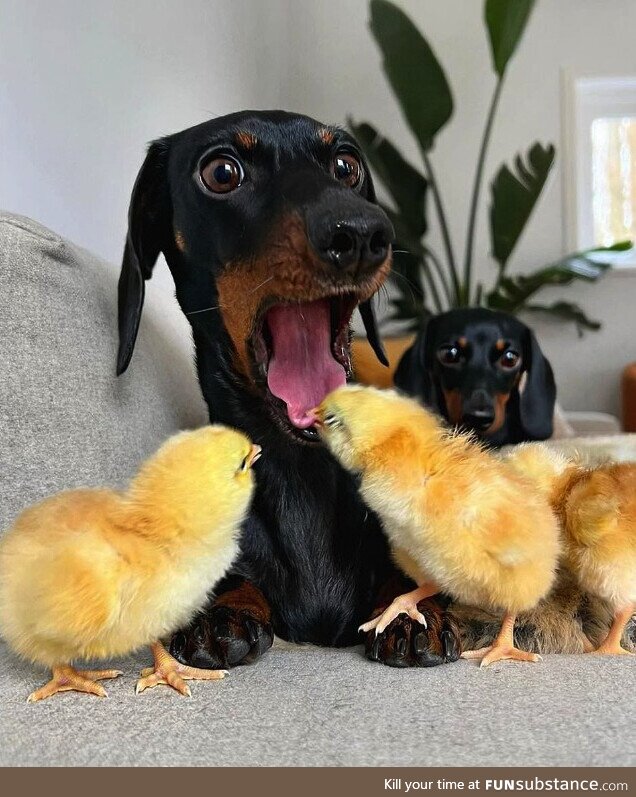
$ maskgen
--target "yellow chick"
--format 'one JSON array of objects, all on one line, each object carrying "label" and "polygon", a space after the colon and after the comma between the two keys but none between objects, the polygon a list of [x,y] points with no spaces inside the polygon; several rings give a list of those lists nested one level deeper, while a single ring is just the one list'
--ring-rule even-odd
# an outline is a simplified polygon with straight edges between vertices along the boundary
[{"label": "yellow chick", "polygon": [[507,461],[525,475],[533,479],[549,498],[562,526],[564,547],[563,563],[574,576],[583,590],[607,602],[613,613],[613,623],[606,637],[596,649],[590,644],[592,654],[634,655],[622,647],[621,640],[626,625],[636,610],[636,463],[607,463],[590,469],[540,444],[524,444],[508,454]]},{"label": "yellow chick", "polygon": [[79,489],[60,493],[25,510],[0,542],[0,633],[15,652],[28,660],[52,668],[52,680],[29,696],[30,703],[70,689],[103,697],[107,694],[99,681],[120,676],[118,670],[75,670],[72,661],[125,655],[144,645],[151,645],[155,666],[142,671],[136,692],[163,683],[188,696],[190,692],[186,679],[217,680],[227,673],[186,667],[172,658],[158,640],[188,622],[205,602],[208,591],[222,577],[237,554],[240,528],[251,500],[254,479],[251,467],[261,452],[243,434],[219,425],[173,435],[140,469],[127,491],[121,493],[106,489]]},{"label": "yellow chick", "polygon": [[396,562],[418,585],[418,589],[397,598],[385,612],[360,628],[381,633],[398,614],[404,613],[426,624],[417,607],[418,601],[442,591],[461,601],[505,614],[499,634],[492,647],[463,653],[463,658],[479,658],[483,667],[503,659],[537,661],[541,657],[515,648],[512,636],[517,613],[531,608],[549,591],[554,579],[560,547],[558,524],[548,502],[529,481],[482,448],[470,435],[449,432],[437,417],[413,401],[394,392],[349,385],[332,392],[314,412],[319,431],[326,444],[346,469],[360,475],[360,496],[381,519]]}]

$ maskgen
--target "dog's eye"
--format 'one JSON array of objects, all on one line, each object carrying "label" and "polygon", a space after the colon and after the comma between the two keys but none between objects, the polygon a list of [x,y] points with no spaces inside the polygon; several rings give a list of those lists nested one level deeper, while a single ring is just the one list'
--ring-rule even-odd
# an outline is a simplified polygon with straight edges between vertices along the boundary
[{"label": "dog's eye", "polygon": [[363,172],[362,166],[356,155],[350,152],[341,152],[337,153],[333,161],[332,170],[334,178],[352,188],[358,186],[361,180]]},{"label": "dog's eye", "polygon": [[461,360],[461,352],[458,346],[452,345],[444,346],[438,350],[437,355],[440,362],[445,365],[451,365],[458,364]]},{"label": "dog's eye", "polygon": [[516,351],[512,350],[507,350],[500,356],[499,362],[502,368],[506,369],[510,369],[515,368],[518,364],[520,360],[520,355]]},{"label": "dog's eye", "polygon": [[200,173],[201,180],[207,189],[214,193],[228,193],[236,189],[241,185],[244,175],[243,169],[238,161],[232,157],[228,156],[221,156],[213,159],[202,167]]}]

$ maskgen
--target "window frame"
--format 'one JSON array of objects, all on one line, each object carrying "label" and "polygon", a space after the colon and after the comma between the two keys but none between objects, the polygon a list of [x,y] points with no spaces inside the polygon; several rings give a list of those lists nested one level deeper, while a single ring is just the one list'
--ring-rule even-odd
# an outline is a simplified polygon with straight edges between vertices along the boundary
[{"label": "window frame", "polygon": [[[563,111],[562,128],[562,150],[564,158],[563,178],[564,238],[568,252],[591,248],[594,244],[594,225],[592,201],[592,144],[590,132],[592,121],[597,118],[620,118],[625,116],[636,117],[636,76],[598,76],[576,75],[564,70],[562,85],[562,107]],[[604,260],[611,260],[614,266],[610,273],[636,276],[636,248],[626,253],[603,255]]]}]

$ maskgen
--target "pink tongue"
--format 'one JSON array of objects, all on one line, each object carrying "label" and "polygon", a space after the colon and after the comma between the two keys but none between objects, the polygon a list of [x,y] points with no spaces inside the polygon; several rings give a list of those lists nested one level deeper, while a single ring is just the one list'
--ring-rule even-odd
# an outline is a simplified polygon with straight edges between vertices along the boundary
[{"label": "pink tongue", "polygon": [[272,338],[273,351],[268,370],[268,385],[271,392],[286,403],[288,416],[294,427],[305,428],[311,426],[314,419],[308,412],[318,405],[328,393],[347,382],[344,368],[332,357],[330,307],[328,299],[309,303],[273,306],[268,312],[266,319]]}]

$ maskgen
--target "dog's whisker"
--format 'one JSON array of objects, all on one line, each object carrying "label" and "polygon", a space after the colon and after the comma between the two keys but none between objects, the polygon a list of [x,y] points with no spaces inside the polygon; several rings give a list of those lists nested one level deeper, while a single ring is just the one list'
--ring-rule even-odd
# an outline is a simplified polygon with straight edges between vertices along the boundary
[{"label": "dog's whisker", "polygon": [[201,313],[206,312],[213,310],[220,309],[224,306],[220,305],[215,305],[217,306],[212,306],[205,308],[193,311],[186,312],[184,313],[187,317],[188,316]]},{"label": "dog's whisker", "polygon": [[415,301],[415,294],[414,289],[419,290],[421,296],[421,290],[409,279],[403,275],[396,271],[392,271],[392,276],[396,276],[401,278],[405,282],[410,294],[410,297],[413,302]]},{"label": "dog's whisker", "polygon": [[250,295],[254,293],[262,287],[273,279],[275,275],[273,274],[264,280],[251,291],[247,294]]},{"label": "dog's whisker", "polygon": [[[219,304],[219,305],[209,307],[193,311],[186,312],[185,315],[187,316],[205,312],[213,310],[222,309],[228,305]],[[275,275],[272,274],[249,292],[245,295],[251,295],[254,293],[274,278]],[[235,304],[239,301],[244,301],[241,299],[231,304]]]}]

